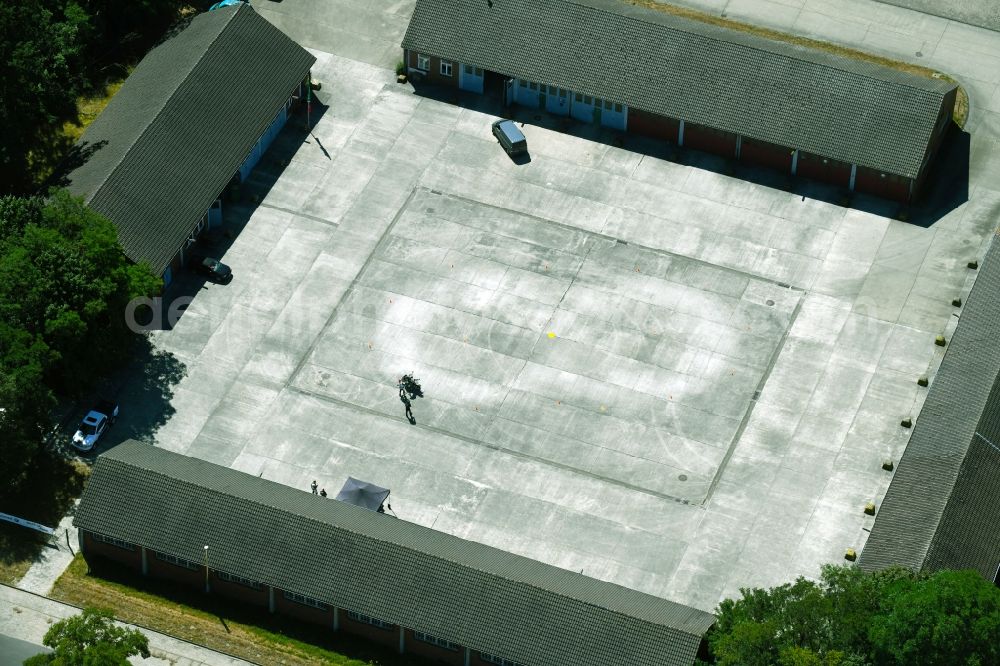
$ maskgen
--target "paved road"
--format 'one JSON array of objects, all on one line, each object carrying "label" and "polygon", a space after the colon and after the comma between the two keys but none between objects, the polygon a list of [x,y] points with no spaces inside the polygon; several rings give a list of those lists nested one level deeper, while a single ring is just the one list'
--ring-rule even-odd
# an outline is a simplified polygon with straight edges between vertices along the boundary
[{"label": "paved road", "polygon": [[255,0],[253,6],[256,11],[304,46],[329,53],[335,53],[359,62],[391,68],[402,58],[400,45],[416,0],[379,0],[360,2],[353,0]]},{"label": "paved road", "polygon": [[[0,585],[0,634],[14,640],[5,643],[13,650],[27,648],[21,641],[40,647],[44,635],[52,623],[80,613],[79,608],[5,585]],[[149,659],[133,658],[131,663],[144,666],[252,666],[251,662],[242,660],[147,629],[138,628],[148,636],[151,655]]]}]

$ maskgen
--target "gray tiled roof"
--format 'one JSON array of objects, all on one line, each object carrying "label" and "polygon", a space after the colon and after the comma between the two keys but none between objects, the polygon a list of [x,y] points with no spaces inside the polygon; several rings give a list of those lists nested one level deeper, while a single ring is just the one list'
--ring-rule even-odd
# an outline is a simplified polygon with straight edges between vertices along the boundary
[{"label": "gray tiled roof", "polygon": [[531,666],[690,666],[703,636],[715,619],[711,614],[384,515],[131,440],[99,456],[75,516],[74,525],[194,561],[202,561],[204,545],[209,545],[210,566],[440,637]]},{"label": "gray tiled roof", "polygon": [[946,95],[954,85],[690,20],[610,0],[419,0],[402,43],[404,48],[478,66],[510,76],[566,88],[640,109],[904,176],[917,176]]},{"label": "gray tiled roof", "polygon": [[858,564],[868,571],[898,564],[914,569],[975,568],[991,579],[1000,561],[1000,448],[1000,410],[1000,243],[993,242],[982,265],[946,354],[931,387],[908,444],[880,508]]},{"label": "gray tiled roof", "polygon": [[147,260],[159,275],[197,223],[232,177],[298,83],[305,78],[315,58],[246,5],[241,4],[200,14],[182,31],[147,53],[102,113],[88,127],[80,141],[81,146],[100,146],[87,161],[70,174],[69,189],[114,222],[127,256],[134,261]]}]

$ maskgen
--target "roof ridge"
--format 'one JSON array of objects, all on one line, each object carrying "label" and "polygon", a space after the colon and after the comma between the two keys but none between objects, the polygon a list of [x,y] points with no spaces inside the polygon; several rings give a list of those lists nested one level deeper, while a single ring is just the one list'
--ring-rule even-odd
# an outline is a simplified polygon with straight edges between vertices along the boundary
[{"label": "roof ridge", "polygon": [[[229,28],[234,18],[244,5],[250,7],[248,3],[241,2],[219,31],[212,39],[208,46],[197,59],[166,97],[166,101],[154,114],[150,116],[149,120],[117,161],[113,168],[108,170],[93,190],[90,199],[94,199],[103,187],[116,173],[126,160],[130,153],[140,142],[157,120],[163,113],[180,88],[189,80],[191,75],[200,64],[222,34]],[[161,48],[177,35],[172,35],[153,48]],[[195,16],[192,22],[205,15],[207,11]]]},{"label": "roof ridge", "polygon": [[[188,486],[224,495],[259,506],[263,506],[286,515],[294,516],[320,526],[337,529],[362,538],[400,548],[458,566],[471,569],[479,573],[497,577],[511,583],[516,583],[594,608],[644,622],[694,635],[702,635],[690,627],[681,628],[670,624],[666,620],[658,622],[632,614],[619,608],[613,608],[573,596],[548,586],[543,586],[440,555],[415,548],[410,545],[354,530],[342,525],[333,524],[303,513],[293,511],[194,482],[154,468],[148,464],[110,456],[109,460]],[[480,542],[460,537],[413,522],[397,519],[409,526],[447,537],[461,543],[468,543],[555,569],[565,574],[579,576],[602,585],[610,585],[623,590],[627,593],[651,599],[693,612],[715,617],[711,613],[668,599],[582,574]],[[184,458],[199,467],[210,465],[234,474],[253,482],[253,475],[214,463],[151,445],[143,445]],[[310,494],[279,482],[257,477],[258,481],[266,482],[282,489],[286,492],[299,492],[306,496]],[[350,504],[335,500],[358,511],[368,511]],[[685,619],[683,624],[688,624],[691,619]]]},{"label": "roof ridge", "polygon": [[[657,25],[698,37],[704,37],[727,43],[745,47],[757,51],[762,51],[794,60],[813,64],[830,65],[832,69],[868,79],[885,83],[886,79],[830,64],[796,56],[782,51],[766,48],[763,43],[781,45],[819,54],[828,58],[848,62],[854,62],[850,57],[835,54],[828,54],[817,48],[748,33],[744,34],[734,28],[714,24],[683,16],[669,14],[623,0],[617,0],[621,5],[636,9],[641,13],[647,13],[651,16],[663,16],[683,24],[702,25],[718,30],[746,37],[746,41],[732,39],[718,38],[686,28],[645,19],[636,15],[616,12],[611,9],[589,4],[587,0],[548,0],[590,9],[598,12],[630,19],[647,24]],[[939,81],[936,77],[923,77],[876,63],[857,62],[919,79],[925,79]],[[888,82],[915,90],[943,95],[943,91],[939,93],[910,83],[893,80]],[[750,41],[761,41],[760,45],[746,43]],[[777,30],[773,30],[778,33],[793,35]]]}]

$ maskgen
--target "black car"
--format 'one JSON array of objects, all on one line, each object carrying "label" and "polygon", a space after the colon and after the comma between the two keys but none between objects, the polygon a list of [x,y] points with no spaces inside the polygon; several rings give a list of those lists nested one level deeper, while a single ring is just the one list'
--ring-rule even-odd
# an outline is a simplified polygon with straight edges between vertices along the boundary
[{"label": "black car", "polygon": [[216,259],[208,257],[205,257],[198,261],[196,268],[198,271],[214,282],[224,283],[232,280],[232,272],[229,266]]}]

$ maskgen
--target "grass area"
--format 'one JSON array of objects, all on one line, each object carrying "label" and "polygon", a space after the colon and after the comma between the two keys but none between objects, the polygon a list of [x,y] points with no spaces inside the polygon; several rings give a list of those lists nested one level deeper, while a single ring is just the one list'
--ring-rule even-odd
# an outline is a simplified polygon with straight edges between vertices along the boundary
[{"label": "grass area", "polygon": [[142,577],[118,565],[96,561],[88,573],[88,563],[78,554],[70,566],[55,584],[51,597],[82,606],[94,606],[111,609],[118,619],[139,625],[262,664],[284,664],[290,666],[313,664],[330,664],[338,666],[429,666],[430,662],[408,655],[400,655],[391,649],[348,635],[268,613],[263,609],[258,609],[163,581]]},{"label": "grass area", "polygon": [[[20,493],[2,497],[3,512],[52,527],[56,526],[69,509],[82,490],[85,479],[89,476],[89,466],[76,461],[68,461],[44,450],[38,456]],[[0,523],[0,581],[15,585],[23,576],[48,540],[45,535],[26,528],[7,523]]]},{"label": "grass area", "polygon": [[41,546],[41,534],[37,538],[28,530],[10,525],[0,525],[0,582],[14,585],[24,576]]},{"label": "grass area", "polygon": [[90,123],[101,113],[124,83],[133,68],[115,67],[118,72],[96,87],[98,93],[82,96],[77,99],[77,117],[75,121],[64,122],[61,126],[53,127],[39,147],[29,153],[28,162],[36,184],[42,184],[58,169],[66,157],[72,153],[74,146]]},{"label": "grass area", "polygon": [[131,72],[132,68],[128,68],[123,77],[108,81],[103,87],[102,94],[79,98],[77,103],[78,121],[63,123],[62,133],[74,143],[80,138],[87,127],[106,107],[112,98],[124,84],[125,79]]},{"label": "grass area", "polygon": [[[930,68],[889,58],[823,41],[790,34],[764,27],[748,24],[697,10],[664,3],[657,0],[624,0],[630,4],[737,31],[812,49],[823,52],[879,65],[923,77],[940,79],[957,84],[953,78]],[[967,92],[959,85],[953,116],[954,121],[960,128],[964,128],[969,113],[969,101]]]}]

